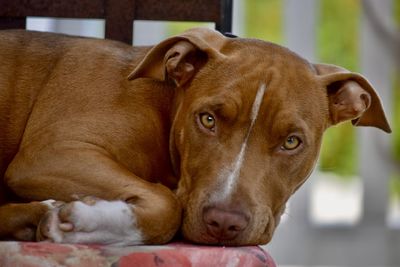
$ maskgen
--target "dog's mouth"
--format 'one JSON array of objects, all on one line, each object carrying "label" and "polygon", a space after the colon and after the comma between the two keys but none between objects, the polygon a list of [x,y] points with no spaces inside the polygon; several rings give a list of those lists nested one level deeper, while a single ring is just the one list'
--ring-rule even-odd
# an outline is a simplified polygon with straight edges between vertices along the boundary
[{"label": "dog's mouth", "polygon": [[222,246],[246,246],[267,244],[271,239],[276,227],[275,217],[270,212],[261,218],[256,217],[252,217],[244,228],[241,228],[234,224],[237,222],[231,223],[227,222],[227,224],[222,226],[217,224],[215,221],[208,224],[203,215],[202,212],[198,212],[203,216],[190,215],[185,212],[181,232],[183,238],[188,241],[199,244]]},{"label": "dog's mouth", "polygon": [[[190,233],[182,233],[185,240],[198,244],[206,245],[225,246],[244,246],[263,245],[269,243],[272,237],[273,230],[267,229],[269,230],[262,231],[266,233],[265,234],[261,233],[258,237],[254,238],[255,239],[246,237],[246,234],[243,234],[234,238],[230,239],[223,238],[214,236],[210,233],[206,231],[203,231],[198,234],[194,236]],[[272,234],[266,234],[270,232]]]}]

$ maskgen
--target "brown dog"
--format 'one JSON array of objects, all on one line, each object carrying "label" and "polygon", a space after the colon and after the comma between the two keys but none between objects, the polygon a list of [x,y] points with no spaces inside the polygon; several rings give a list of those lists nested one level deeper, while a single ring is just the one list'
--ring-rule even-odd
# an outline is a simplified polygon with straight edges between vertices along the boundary
[{"label": "brown dog", "polygon": [[[379,98],[370,84],[361,76],[335,66],[310,63],[283,47],[258,40],[225,37],[215,31],[204,29],[193,29],[179,36],[170,38],[151,48],[136,48],[113,41],[77,38],[53,34],[18,31],[0,32],[0,168],[2,179],[0,183],[0,237],[5,238],[51,240],[56,242],[134,244],[153,244],[168,242],[180,227],[185,238],[196,243],[237,245],[264,244],[270,240],[288,199],[309,176],[316,162],[323,132],[330,126],[349,120],[355,125],[373,126],[390,132]],[[65,202],[60,204],[50,199]]]}]

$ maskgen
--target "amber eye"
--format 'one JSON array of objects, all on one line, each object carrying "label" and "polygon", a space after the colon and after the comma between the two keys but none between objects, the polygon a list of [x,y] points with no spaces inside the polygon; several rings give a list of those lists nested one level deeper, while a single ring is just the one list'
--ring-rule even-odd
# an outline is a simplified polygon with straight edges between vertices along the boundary
[{"label": "amber eye", "polygon": [[211,114],[207,113],[204,113],[200,114],[200,121],[203,126],[207,129],[209,130],[213,130],[215,126],[215,120],[213,116]]},{"label": "amber eye", "polygon": [[287,138],[282,146],[283,149],[286,150],[293,150],[297,148],[301,143],[300,137],[299,139],[297,136],[292,135]]}]

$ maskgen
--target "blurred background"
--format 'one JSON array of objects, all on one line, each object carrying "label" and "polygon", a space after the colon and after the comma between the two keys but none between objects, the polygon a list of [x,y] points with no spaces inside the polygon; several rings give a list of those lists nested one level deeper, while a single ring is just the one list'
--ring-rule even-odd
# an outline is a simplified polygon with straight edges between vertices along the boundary
[{"label": "blurred background", "polygon": [[[381,97],[393,131],[391,136],[372,128],[354,128],[349,122],[327,130],[317,170],[308,181],[289,202],[288,208],[272,242],[265,247],[281,266],[400,266],[400,43],[400,0],[233,0],[233,33],[242,37],[252,37],[270,41],[286,46],[313,62],[322,62],[336,64],[365,75],[374,86]],[[31,17],[26,21],[28,29],[104,38],[104,20],[89,20],[38,18]],[[193,26],[215,27],[214,23],[143,21],[134,21],[134,45],[151,45]]]}]

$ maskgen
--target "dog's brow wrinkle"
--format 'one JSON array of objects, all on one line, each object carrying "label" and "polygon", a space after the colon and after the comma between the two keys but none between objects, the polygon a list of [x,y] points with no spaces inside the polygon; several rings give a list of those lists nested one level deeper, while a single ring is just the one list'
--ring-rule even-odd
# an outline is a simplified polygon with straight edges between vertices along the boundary
[{"label": "dog's brow wrinkle", "polygon": [[225,188],[224,186],[223,198],[226,198],[232,191],[236,184],[239,177],[241,168],[243,164],[245,152],[247,147],[247,143],[251,132],[253,128],[259,112],[261,104],[265,94],[266,88],[266,84],[262,83],[259,88],[252,106],[250,117],[251,121],[244,141],[242,144],[240,151],[234,162],[233,167],[227,178],[227,182]]}]

